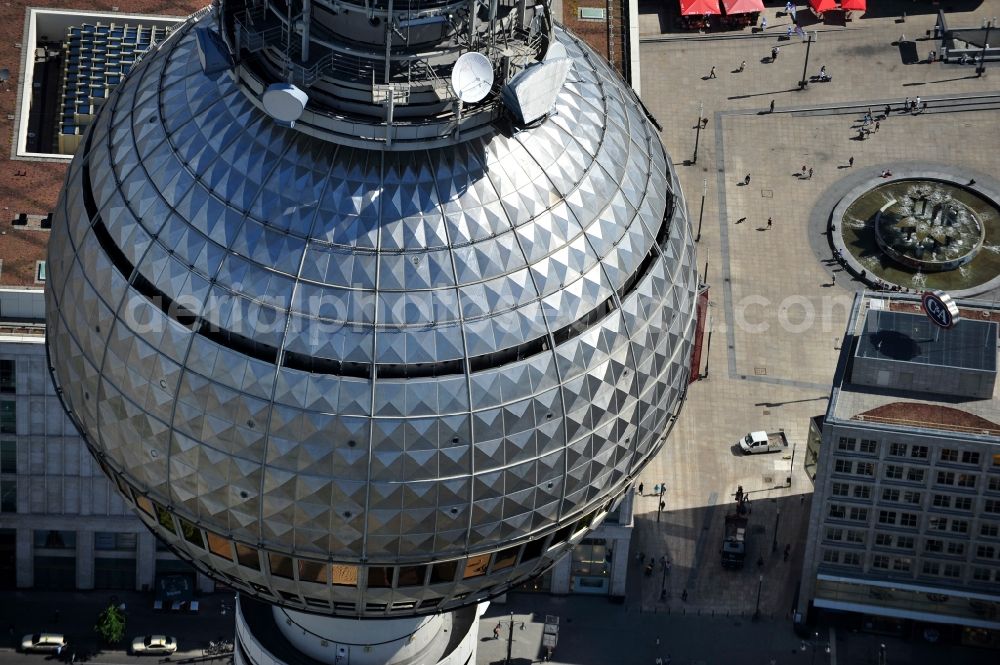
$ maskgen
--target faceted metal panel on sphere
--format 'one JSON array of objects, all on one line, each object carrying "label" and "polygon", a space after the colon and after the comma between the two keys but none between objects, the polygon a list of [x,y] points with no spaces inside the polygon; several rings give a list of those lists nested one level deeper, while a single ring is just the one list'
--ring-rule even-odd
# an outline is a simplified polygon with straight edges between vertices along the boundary
[{"label": "faceted metal panel on sphere", "polygon": [[274,123],[226,72],[207,76],[199,63],[194,27],[211,19],[210,12],[192,19],[140,62],[105,103],[72,164],[54,221],[49,251],[48,334],[50,361],[62,398],[94,454],[149,527],[204,572],[272,602],[339,616],[392,616],[432,612],[481,600],[541,573],[603,518],[658,449],[688,383],[694,326],[695,254],[683,199],[661,143],[626,83],[572,34],[554,31],[574,64],[552,115],[536,126],[478,137],[448,147],[398,152],[338,145]]}]

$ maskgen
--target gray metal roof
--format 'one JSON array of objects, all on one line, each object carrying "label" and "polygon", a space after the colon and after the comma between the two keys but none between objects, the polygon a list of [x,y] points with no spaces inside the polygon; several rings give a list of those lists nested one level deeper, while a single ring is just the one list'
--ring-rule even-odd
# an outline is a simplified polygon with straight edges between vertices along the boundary
[{"label": "gray metal roof", "polygon": [[952,329],[944,329],[932,323],[928,317],[922,314],[883,310],[868,310],[863,331],[859,338],[856,356],[863,358],[876,358],[916,364],[992,371],[996,371],[998,326],[996,322],[961,318]]}]

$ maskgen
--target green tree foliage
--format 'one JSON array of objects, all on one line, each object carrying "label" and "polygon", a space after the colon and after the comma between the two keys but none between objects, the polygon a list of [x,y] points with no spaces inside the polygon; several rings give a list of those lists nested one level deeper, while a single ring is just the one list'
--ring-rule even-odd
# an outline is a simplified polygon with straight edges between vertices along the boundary
[{"label": "green tree foliage", "polygon": [[122,641],[125,633],[125,615],[119,608],[110,604],[107,608],[100,612],[94,629],[103,641],[108,644],[117,644]]}]

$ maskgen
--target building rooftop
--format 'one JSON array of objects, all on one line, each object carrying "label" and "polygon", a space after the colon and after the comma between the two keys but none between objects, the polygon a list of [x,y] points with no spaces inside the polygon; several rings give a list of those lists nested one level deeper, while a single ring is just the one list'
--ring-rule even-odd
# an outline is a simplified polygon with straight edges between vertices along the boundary
[{"label": "building rooftop", "polygon": [[23,44],[27,8],[71,9],[92,12],[113,12],[181,16],[193,13],[208,4],[206,0],[33,0],[14,0],[0,5],[0,67],[11,71],[6,89],[0,88],[0,202],[0,286],[41,287],[43,283],[38,282],[38,262],[46,259],[48,231],[41,228],[17,226],[13,222],[21,214],[44,217],[53,210],[64,180],[67,166],[65,161],[14,159],[12,146],[20,94],[18,83],[21,79],[25,48],[34,50],[35,44]]},{"label": "building rooftop", "polygon": [[[953,329],[939,329],[923,316],[919,296],[866,292],[857,295],[844,341],[833,394],[827,414],[827,420],[877,423],[922,430],[943,431],[975,436],[1000,437],[1000,382],[994,386],[988,398],[963,397],[943,387],[940,392],[913,388],[919,383],[922,373],[933,381],[941,371],[969,370],[987,374],[995,373],[997,365],[997,330],[1000,319],[1000,307],[989,302],[959,301],[960,319]],[[856,381],[855,364],[869,359],[900,363],[904,380],[889,380],[885,386]]]},{"label": "building rooftop", "polygon": [[989,320],[964,319],[953,329],[943,330],[921,314],[910,312],[882,310],[868,310],[865,331],[858,340],[856,356],[864,358],[878,358],[906,363],[985,370],[996,370],[997,323]]}]

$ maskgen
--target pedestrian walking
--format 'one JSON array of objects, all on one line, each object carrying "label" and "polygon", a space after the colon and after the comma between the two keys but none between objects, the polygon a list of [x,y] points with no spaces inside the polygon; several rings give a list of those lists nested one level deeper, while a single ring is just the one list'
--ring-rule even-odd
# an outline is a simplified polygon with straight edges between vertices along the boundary
[{"label": "pedestrian walking", "polygon": [[835,273],[831,273],[831,286],[835,286],[836,282],[836,275]]},{"label": "pedestrian walking", "polygon": [[494,639],[497,640],[500,638],[501,630],[501,624],[498,622],[499,623],[495,626],[493,631]]},{"label": "pedestrian walking", "polygon": [[922,103],[922,107],[921,112],[926,111],[928,107],[928,103],[929,102],[925,101]]},{"label": "pedestrian walking", "polygon": [[848,161],[849,168],[852,167],[853,167],[854,163],[854,158],[855,157],[851,156]]},{"label": "pedestrian walking", "polygon": [[702,129],[706,128],[709,120],[707,117],[703,117],[701,121],[701,125]]},{"label": "pedestrian walking", "polygon": [[658,635],[655,639],[655,644],[656,646],[660,646],[660,638]]},{"label": "pedestrian walking", "polygon": [[786,38],[790,39],[793,32],[793,28],[792,25],[788,25],[786,31]]},{"label": "pedestrian walking", "polygon": [[771,50],[771,59],[772,63],[775,62],[778,56],[779,52],[779,48],[778,46],[774,46]]},{"label": "pedestrian walking", "polygon": [[643,494],[644,489],[644,485],[641,481],[640,484],[638,486],[638,492],[641,497]]},{"label": "pedestrian walking", "polygon": [[811,179],[813,175],[813,169],[811,166],[808,170],[808,172],[807,179]]},{"label": "pedestrian walking", "polygon": [[743,182],[745,186],[750,184],[751,180],[751,176],[748,172],[745,177]]},{"label": "pedestrian walking", "polygon": [[709,79],[713,79],[716,78],[716,67],[712,66],[708,77]]},{"label": "pedestrian walking", "polygon": [[910,98],[906,97],[904,101],[904,104],[902,110],[904,112],[908,111],[910,108]]},{"label": "pedestrian walking", "polygon": [[921,99],[918,95],[913,102],[913,108],[914,110],[921,105]]},{"label": "pedestrian walking", "polygon": [[682,592],[681,597],[682,601],[687,601],[688,597],[688,593],[686,589],[685,588]]},{"label": "pedestrian walking", "polygon": [[657,665],[663,665],[663,660],[661,657],[657,656],[655,659],[654,664]]},{"label": "pedestrian walking", "polygon": [[767,29],[767,21],[766,16],[762,16],[761,26],[761,30],[763,31]]},{"label": "pedestrian walking", "polygon": [[771,229],[773,224],[773,220],[770,216],[767,221],[767,229]]},{"label": "pedestrian walking", "polygon": [[878,132],[880,127],[880,125],[879,121],[877,121],[875,122],[874,131],[877,132]]},{"label": "pedestrian walking", "polygon": [[770,102],[769,111],[771,113],[773,113],[775,108],[775,100],[772,99]]},{"label": "pedestrian walking", "polygon": [[739,66],[737,70],[737,72],[738,72],[742,73],[745,69],[747,63],[744,59]]},{"label": "pedestrian walking", "polygon": [[891,110],[891,106],[888,104],[886,104],[884,114],[884,118],[888,118],[889,115]]}]

